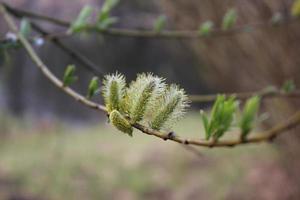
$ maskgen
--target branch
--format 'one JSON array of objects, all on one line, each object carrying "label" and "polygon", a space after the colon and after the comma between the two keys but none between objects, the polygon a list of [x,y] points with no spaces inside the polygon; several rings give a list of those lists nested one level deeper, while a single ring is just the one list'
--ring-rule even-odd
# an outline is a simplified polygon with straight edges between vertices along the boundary
[{"label": "branch", "polygon": [[[187,145],[199,146],[206,147],[232,147],[238,145],[249,143],[258,143],[273,140],[277,136],[282,133],[296,127],[300,124],[300,111],[298,111],[285,121],[279,124],[268,130],[257,133],[255,137],[247,138],[243,140],[239,139],[228,140],[210,141],[203,140],[197,139],[188,139],[182,138],[178,136],[172,132],[168,133],[164,133],[150,129],[150,128],[137,123],[132,125],[134,127],[144,133],[150,135],[160,138],[164,140],[168,140],[182,144]],[[25,49],[31,59],[41,71],[45,76],[48,79],[56,86],[64,92],[75,99],[77,101],[88,107],[99,110],[103,112],[107,113],[105,106],[95,103],[87,99],[73,90],[69,87],[64,87],[62,82],[53,74],[41,60],[36,53],[28,41],[23,35],[19,33],[16,25],[10,16],[7,12],[4,6],[0,5],[0,11],[4,16],[5,21],[6,21],[10,28],[18,37],[21,43]]]},{"label": "branch", "polygon": [[94,74],[101,77],[102,76],[104,75],[103,71],[102,71],[98,68],[96,64],[95,64],[90,60],[86,57],[75,50],[71,48],[66,45],[57,37],[51,37],[50,34],[41,27],[35,23],[31,22],[31,25],[33,29],[41,34],[44,38],[44,39],[48,39],[48,40],[53,42],[56,46],[62,50],[71,57],[78,61],[84,67],[89,71]]},{"label": "branch", "polygon": [[[117,28],[100,28],[91,24],[86,26],[85,30],[88,31],[97,32],[101,34],[116,36],[129,37],[157,38],[172,39],[204,39],[208,37],[204,35],[200,35],[198,30],[174,30],[176,31],[167,30],[159,32],[152,30],[123,29]],[[209,37],[231,36],[231,35],[236,34],[249,32],[249,28],[255,30],[264,28],[268,28],[279,27],[278,25],[297,22],[300,21],[296,18],[287,19],[287,18],[283,20],[276,26],[271,22],[260,22],[241,26],[233,28],[229,30],[216,29],[212,30]],[[38,20],[45,21],[61,26],[68,28],[71,26],[71,22],[39,14],[27,11],[20,9],[14,8],[4,3],[1,4],[6,8],[8,12],[19,18],[26,17]],[[71,35],[68,33],[61,34],[55,35],[57,34],[50,34],[52,38],[66,37]]]},{"label": "branch", "polygon": [[[274,90],[269,90],[271,91],[265,90],[264,90],[256,92],[250,92],[238,93],[234,93],[224,94],[227,96],[234,96],[238,99],[243,100],[250,98],[255,95],[259,95],[262,99],[271,98],[299,98],[300,96],[300,90],[296,90],[291,92],[285,92],[281,90],[276,89]],[[189,99],[193,102],[207,103],[215,101],[218,95],[214,94],[210,94],[212,95],[189,95]]]}]

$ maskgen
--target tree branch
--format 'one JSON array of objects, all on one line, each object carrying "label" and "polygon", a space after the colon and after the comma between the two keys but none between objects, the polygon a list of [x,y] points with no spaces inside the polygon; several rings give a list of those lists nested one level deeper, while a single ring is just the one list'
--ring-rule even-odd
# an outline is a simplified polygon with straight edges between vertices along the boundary
[{"label": "tree branch", "polygon": [[[137,123],[132,125],[134,127],[144,133],[150,135],[160,138],[164,140],[168,140],[182,144],[187,145],[199,146],[206,147],[232,147],[238,145],[250,143],[258,143],[268,141],[270,141],[280,134],[293,128],[294,128],[300,124],[300,111],[298,111],[285,121],[279,124],[268,130],[257,133],[255,137],[250,137],[243,140],[239,139],[225,140],[213,141],[209,141],[197,139],[188,139],[182,138],[178,136],[173,132],[165,133],[158,131],[153,130],[148,127],[142,125]],[[45,76],[48,79],[56,86],[64,92],[75,99],[77,101],[83,104],[88,107],[99,110],[103,112],[107,113],[105,106],[95,103],[87,99],[73,90],[69,87],[65,87],[61,81],[55,76],[41,60],[34,50],[31,45],[25,37],[21,34],[20,34],[16,25],[13,20],[7,12],[4,6],[0,5],[0,11],[3,15],[5,20],[10,28],[18,37],[21,43],[25,49],[31,59],[41,71]]]},{"label": "tree branch", "polygon": [[[208,38],[208,36],[201,35],[198,30],[176,30],[174,31],[166,30],[159,32],[154,31],[156,30],[143,30],[131,29],[109,28],[100,28],[91,24],[86,26],[85,30],[88,31],[97,32],[101,34],[116,36],[129,37],[157,38],[170,39],[203,39]],[[235,34],[244,33],[255,30],[265,28],[271,28],[278,27],[281,25],[300,21],[296,18],[286,18],[282,20],[275,26],[271,21],[267,22],[259,22],[251,24],[241,26],[237,26],[229,30],[213,29],[209,37],[233,36],[231,35]],[[71,26],[71,22],[51,17],[20,9],[14,8],[4,3],[1,4],[12,14],[16,17],[20,18],[25,17],[31,18],[37,20],[45,21],[61,26],[68,28]],[[72,35],[68,33],[62,34],[61,33],[57,35],[55,34],[50,34],[52,38],[66,37]]]},{"label": "tree branch", "polygon": [[71,57],[73,58],[81,64],[82,64],[82,66],[92,73],[100,77],[104,75],[103,71],[99,69],[99,67],[86,57],[80,53],[64,44],[59,38],[55,37],[49,37],[50,34],[45,30],[41,27],[35,23],[31,22],[31,25],[34,30],[38,32],[45,38],[52,42],[59,48]]}]

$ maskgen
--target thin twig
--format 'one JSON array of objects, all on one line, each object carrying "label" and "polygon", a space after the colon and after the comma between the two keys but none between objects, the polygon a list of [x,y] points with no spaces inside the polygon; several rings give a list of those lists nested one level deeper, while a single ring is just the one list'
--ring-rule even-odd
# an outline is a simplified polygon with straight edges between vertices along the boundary
[{"label": "thin twig", "polygon": [[[293,128],[300,125],[300,111],[298,111],[286,120],[287,121],[282,122],[270,129],[265,131],[259,132],[252,137],[247,138],[243,140],[237,139],[227,140],[209,141],[197,139],[188,139],[182,138],[174,134],[167,133],[163,133],[137,123],[132,125],[134,127],[144,133],[150,135],[155,136],[164,140],[168,140],[182,144],[187,145],[199,146],[206,147],[231,147],[243,144],[254,143],[258,143],[268,141],[270,141],[280,134]],[[42,72],[45,76],[48,79],[56,86],[64,92],[75,99],[77,101],[91,108],[99,110],[107,113],[105,106],[95,103],[87,99],[73,90],[69,87],[64,87],[62,82],[55,76],[41,60],[35,52],[31,45],[28,41],[23,35],[19,33],[16,25],[4,7],[0,5],[0,10],[3,14],[5,20],[13,32],[16,33],[21,43],[25,49],[31,59]]]},{"label": "thin twig", "polygon": [[101,77],[105,74],[104,73],[103,71],[99,69],[99,67],[86,57],[80,53],[64,44],[59,38],[55,37],[49,37],[48,39],[49,34],[48,32],[34,22],[31,22],[31,25],[33,29],[41,34],[44,38],[45,39],[47,39],[52,42],[59,48],[62,50],[71,57],[73,58],[81,64],[81,65],[92,73],[100,77]]},{"label": "thin twig", "polygon": [[[115,36],[132,37],[154,38],[177,39],[203,39],[208,38],[207,36],[199,34],[199,30],[164,30],[160,32],[156,32],[155,30],[139,30],[135,29],[105,28],[100,28],[94,25],[90,24],[83,29],[86,31],[99,32],[97,33]],[[269,28],[278,27],[281,25],[300,21],[296,18],[287,18],[282,20],[275,26],[271,21],[265,22],[260,22],[241,26],[237,26],[229,30],[215,29],[210,33],[209,37],[232,36],[234,34],[245,33],[250,32],[254,30],[265,28]],[[61,26],[68,28],[71,26],[71,22],[51,17],[20,9],[14,8],[4,3],[1,4],[6,7],[7,11],[19,18],[24,17],[32,18],[32,19],[45,21]],[[66,37],[71,35],[66,32],[65,34],[61,34],[57,35],[53,34],[50,38]]]}]

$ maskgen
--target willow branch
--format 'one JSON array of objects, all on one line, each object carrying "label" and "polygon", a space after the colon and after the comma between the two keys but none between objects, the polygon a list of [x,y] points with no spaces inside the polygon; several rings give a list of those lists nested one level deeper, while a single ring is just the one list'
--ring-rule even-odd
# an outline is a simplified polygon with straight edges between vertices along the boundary
[{"label": "willow branch", "polygon": [[45,30],[41,27],[35,23],[31,22],[31,25],[33,29],[41,34],[44,38],[44,39],[48,39],[50,41],[59,48],[72,58],[79,62],[82,66],[92,73],[98,76],[102,76],[104,75],[103,71],[99,69],[97,65],[95,64],[90,60],[86,57],[80,53],[64,44],[58,37],[49,37],[50,34]]},{"label": "willow branch", "polygon": [[[271,91],[265,90],[264,92],[264,90],[256,92],[252,92],[234,93],[229,93],[224,95],[229,96],[235,96],[237,99],[242,100],[246,100],[249,98],[250,98],[255,95],[259,95],[262,99],[271,98],[300,98],[300,90],[296,90],[291,92],[287,92],[280,90],[276,89]],[[204,103],[214,102],[217,98],[218,95],[216,94],[213,94],[209,95],[189,95],[189,99],[193,102],[197,102]]]},{"label": "willow branch", "polygon": [[[293,128],[294,128],[300,124],[300,111],[298,111],[285,121],[279,124],[268,130],[257,133],[255,137],[250,137],[243,140],[239,139],[225,140],[213,141],[209,141],[197,139],[186,139],[179,136],[172,132],[168,133],[165,133],[151,129],[150,128],[137,123],[133,124],[132,126],[144,133],[150,135],[160,138],[164,140],[168,140],[182,144],[187,145],[199,146],[206,147],[232,147],[238,145],[250,143],[258,143],[272,140],[273,139],[280,134]],[[0,5],[0,9],[1,13],[3,13],[5,21],[6,21],[10,28],[17,36],[31,59],[44,75],[48,79],[57,87],[77,101],[88,107],[107,113],[105,106],[98,104],[87,99],[73,90],[69,87],[65,87],[62,82],[55,76],[41,60],[34,50],[32,46],[24,36],[18,32],[18,28],[4,7]]]},{"label": "willow branch", "polygon": [[[97,32],[101,34],[109,35],[113,36],[132,37],[154,38],[177,39],[204,39],[208,37],[200,34],[198,30],[166,30],[159,32],[154,31],[156,30],[139,30],[135,29],[105,28],[100,28],[94,25],[90,24],[85,27],[85,31]],[[269,28],[278,27],[281,25],[300,21],[296,18],[287,18],[283,20],[276,26],[271,22],[260,22],[241,26],[237,26],[229,30],[216,29],[212,30],[209,37],[214,37],[227,36],[231,36],[235,34],[244,33],[259,29],[265,28]],[[64,27],[68,28],[71,26],[71,22],[44,15],[31,12],[20,9],[14,8],[4,3],[1,4],[7,9],[8,13],[9,12],[18,18],[25,17],[31,18],[37,20],[45,21]],[[47,38],[53,38],[66,37],[72,35],[68,33],[61,33],[57,35],[55,34],[49,34],[52,36]]]}]

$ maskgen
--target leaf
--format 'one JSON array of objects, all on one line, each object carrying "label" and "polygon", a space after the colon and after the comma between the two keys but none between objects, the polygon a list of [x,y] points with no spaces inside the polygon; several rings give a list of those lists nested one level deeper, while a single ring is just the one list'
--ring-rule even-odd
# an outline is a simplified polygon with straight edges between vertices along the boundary
[{"label": "leaf", "polygon": [[76,69],[74,65],[68,65],[64,73],[63,82],[63,86],[68,86],[72,84],[73,83],[78,80],[78,77],[74,76],[75,70]]},{"label": "leaf", "polygon": [[26,38],[30,35],[31,31],[31,25],[29,21],[25,18],[22,18],[20,25],[20,32],[23,36],[24,37]]},{"label": "leaf", "polygon": [[105,0],[105,1],[101,9],[101,13],[109,13],[119,2],[119,0]]},{"label": "leaf", "polygon": [[254,96],[252,97],[246,101],[243,112],[242,111],[242,116],[240,121],[239,126],[241,130],[241,135],[242,139],[245,139],[246,137],[250,132],[253,128],[253,124],[258,112],[260,104],[260,97],[258,96]]},{"label": "leaf", "polygon": [[214,25],[215,24],[211,21],[207,21],[205,22],[200,26],[199,31],[199,35],[202,36],[209,36],[211,33],[213,29]]},{"label": "leaf", "polygon": [[210,120],[203,114],[202,115],[202,120],[206,133],[206,140],[208,140],[212,137],[216,140],[223,136],[226,131],[232,126],[233,118],[237,108],[238,102],[233,96],[227,99],[224,95],[218,95],[218,96],[213,106],[211,113]]},{"label": "leaf", "polygon": [[203,126],[205,131],[206,139],[207,141],[210,137],[210,132],[208,130],[209,124],[208,117],[207,117],[205,112],[202,110],[201,109],[200,113],[202,120]]},{"label": "leaf", "polygon": [[160,33],[165,26],[166,24],[166,16],[162,15],[158,17],[155,21],[153,25],[153,29],[156,33]]},{"label": "leaf", "polygon": [[291,15],[295,17],[299,17],[300,15],[300,0],[295,0],[293,4],[292,3],[291,11]]},{"label": "leaf", "polygon": [[285,81],[281,88],[282,91],[286,93],[288,93],[293,92],[296,88],[295,84],[293,80],[289,80]]},{"label": "leaf", "polygon": [[99,85],[99,78],[97,77],[93,77],[90,82],[88,88],[87,98],[89,98],[89,99],[93,97],[96,93],[98,91]]},{"label": "leaf", "polygon": [[119,0],[105,0],[105,1],[98,15],[97,26],[102,29],[108,28],[110,26],[118,21],[118,18],[116,17],[110,17],[110,13],[113,8],[119,3]]},{"label": "leaf", "polygon": [[89,17],[91,16],[93,9],[91,6],[87,5],[85,5],[81,10],[75,21],[71,24],[70,30],[74,33],[79,32],[87,25]]},{"label": "leaf", "polygon": [[235,10],[236,9],[231,9],[227,11],[223,18],[222,27],[223,30],[227,30],[233,27],[235,24],[237,20],[237,14]]}]

